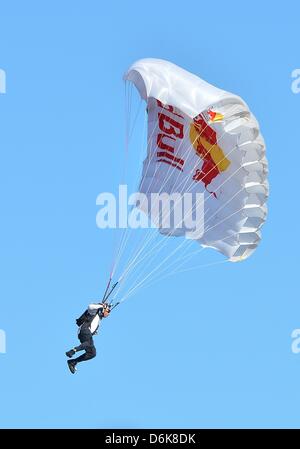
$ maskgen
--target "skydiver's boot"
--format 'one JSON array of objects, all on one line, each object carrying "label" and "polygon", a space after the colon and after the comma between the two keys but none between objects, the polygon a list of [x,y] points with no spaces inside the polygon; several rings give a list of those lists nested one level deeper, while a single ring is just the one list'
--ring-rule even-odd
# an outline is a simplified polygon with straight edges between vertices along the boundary
[{"label": "skydiver's boot", "polygon": [[69,369],[73,375],[75,373],[77,369],[76,368],[76,364],[78,363],[73,360],[68,360],[67,362]]},{"label": "skydiver's boot", "polygon": [[66,356],[70,358],[76,353],[76,350],[74,349],[72,349],[66,352]]}]

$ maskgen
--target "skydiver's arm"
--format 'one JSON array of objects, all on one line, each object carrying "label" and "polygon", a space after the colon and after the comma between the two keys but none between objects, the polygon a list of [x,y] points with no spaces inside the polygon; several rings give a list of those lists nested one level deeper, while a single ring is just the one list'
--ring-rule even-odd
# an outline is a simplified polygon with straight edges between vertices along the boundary
[{"label": "skydiver's arm", "polygon": [[102,309],[103,309],[103,305],[101,302],[100,304],[94,303],[90,303],[88,307],[88,311],[92,313],[92,314]]}]

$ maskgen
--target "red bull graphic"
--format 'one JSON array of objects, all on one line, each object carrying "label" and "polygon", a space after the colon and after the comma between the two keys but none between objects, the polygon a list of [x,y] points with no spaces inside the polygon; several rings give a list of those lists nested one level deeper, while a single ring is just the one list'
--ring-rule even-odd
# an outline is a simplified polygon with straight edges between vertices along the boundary
[{"label": "red bull graphic", "polygon": [[[223,120],[223,114],[210,110],[200,114],[191,121],[173,106],[163,103],[156,98],[154,112],[155,110],[155,123],[157,123],[158,131],[155,137],[157,162],[170,165],[179,171],[183,172],[185,164],[185,158],[188,157],[188,151],[191,143],[198,157],[202,160],[202,164],[198,168],[193,163],[194,173],[191,168],[191,176],[194,181],[198,182],[202,182],[207,190],[210,183],[230,166],[230,162],[226,157],[223,150],[218,144],[217,132],[210,124]],[[186,136],[185,129],[189,130],[189,137]]]},{"label": "red bull graphic", "polygon": [[176,112],[173,106],[163,104],[158,100],[156,100],[158,108],[163,108],[158,113],[158,126],[160,131],[157,136],[157,141],[156,141],[158,149],[157,154],[157,161],[171,165],[182,172],[184,164],[183,159],[175,155],[175,144],[177,140],[182,140],[184,136],[184,117]]},{"label": "red bull graphic", "polygon": [[[204,183],[206,189],[209,184],[222,172],[228,169],[230,162],[225,156],[223,150],[219,147],[216,132],[206,121],[203,114],[200,114],[195,117],[190,125],[190,139],[197,155],[203,160],[203,163],[201,169],[197,169],[193,175],[193,180]],[[211,121],[219,121],[223,118],[222,114],[212,111],[208,111],[207,113]]]}]

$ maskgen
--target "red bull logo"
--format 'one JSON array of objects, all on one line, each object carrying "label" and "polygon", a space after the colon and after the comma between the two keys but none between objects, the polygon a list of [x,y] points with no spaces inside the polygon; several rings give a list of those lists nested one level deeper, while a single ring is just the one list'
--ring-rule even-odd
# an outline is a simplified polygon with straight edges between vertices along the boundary
[{"label": "red bull logo", "polygon": [[[200,114],[195,117],[190,125],[190,139],[197,155],[203,160],[202,168],[196,170],[193,176],[193,180],[199,182],[203,182],[206,188],[220,173],[226,171],[230,165],[230,161],[226,157],[223,151],[218,144],[216,131],[207,123],[203,114]],[[220,121],[224,118],[222,114],[208,110],[207,113],[210,122]]]},{"label": "red bull logo", "polygon": [[178,114],[173,106],[163,104],[158,100],[156,100],[158,108],[161,108],[158,114],[158,124],[159,132],[157,135],[157,149],[158,147],[157,155],[158,161],[168,164],[181,171],[183,170],[184,162],[182,158],[176,156],[175,151],[175,145],[178,140],[182,140],[184,137],[184,119],[182,115]]}]

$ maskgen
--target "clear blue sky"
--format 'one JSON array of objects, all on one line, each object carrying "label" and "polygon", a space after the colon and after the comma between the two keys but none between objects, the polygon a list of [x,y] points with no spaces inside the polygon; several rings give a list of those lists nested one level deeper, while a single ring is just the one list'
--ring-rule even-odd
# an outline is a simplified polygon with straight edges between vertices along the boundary
[{"label": "clear blue sky", "polygon": [[[300,327],[298,238],[299,208],[299,126],[300,96],[291,92],[291,71],[299,67],[299,2],[292,1],[279,5],[254,0],[247,6],[234,1],[196,2],[164,1],[90,2],[0,1],[0,67],[7,72],[7,94],[0,96],[1,210],[0,325],[7,335],[7,354],[0,354],[0,427],[213,427],[299,427],[299,393],[300,356],[291,352],[291,331]],[[142,57],[156,57],[171,60],[218,86],[243,96],[258,119],[269,150],[271,192],[268,221],[263,231],[263,242],[255,254],[245,263],[219,265],[179,275],[140,292],[122,305],[106,323],[96,341],[99,357],[84,365],[74,377],[67,370],[64,352],[76,342],[74,320],[89,300],[99,297],[104,288],[112,245],[111,233],[95,228],[96,198],[100,192],[114,189],[120,177],[124,138],[124,88],[121,75],[131,63]],[[159,301],[159,312],[153,307]]]}]

